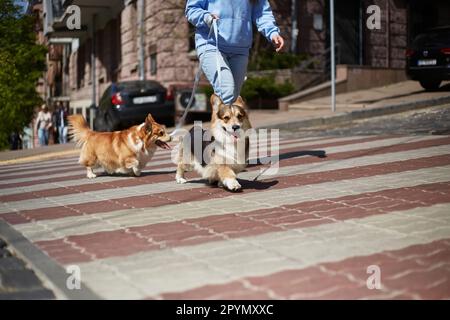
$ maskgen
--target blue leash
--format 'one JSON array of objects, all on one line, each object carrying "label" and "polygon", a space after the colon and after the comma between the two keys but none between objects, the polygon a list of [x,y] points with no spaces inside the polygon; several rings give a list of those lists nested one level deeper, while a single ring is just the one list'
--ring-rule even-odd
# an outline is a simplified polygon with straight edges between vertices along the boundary
[{"label": "blue leash", "polygon": [[[169,136],[175,136],[184,123],[190,108],[191,108],[200,79],[202,72],[201,66],[200,65],[195,77],[194,84],[192,92],[190,98],[182,116],[178,122],[176,126],[174,131]],[[219,87],[221,87],[221,81],[220,64],[219,57],[220,53],[218,47],[218,32],[217,19],[213,19],[208,36],[209,39],[214,31],[214,33],[216,44],[216,64],[218,77]]]}]

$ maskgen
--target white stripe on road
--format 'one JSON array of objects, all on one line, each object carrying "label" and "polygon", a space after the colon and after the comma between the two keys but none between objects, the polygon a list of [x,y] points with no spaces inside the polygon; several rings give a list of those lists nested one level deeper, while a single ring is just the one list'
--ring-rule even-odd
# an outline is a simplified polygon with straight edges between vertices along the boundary
[{"label": "white stripe on road", "polygon": [[[12,170],[30,169],[39,169],[50,168],[54,165],[61,165],[77,163],[79,157],[77,156],[75,157],[71,157],[69,158],[65,157],[62,159],[58,159],[39,161],[28,163],[14,165],[10,165],[0,166],[0,179],[3,173],[7,173]],[[283,144],[296,142],[317,141],[318,144],[322,140],[326,140],[326,137],[307,137],[309,138],[293,139],[280,139],[280,143]],[[156,154],[153,159],[156,160],[169,157],[171,151],[163,150],[158,150]],[[266,140],[262,140],[260,143],[266,142]],[[359,138],[363,138],[366,136],[359,136]],[[343,139],[341,138],[335,138],[338,139]],[[358,137],[354,137],[355,139]]]},{"label": "white stripe on road", "polygon": [[[380,147],[387,147],[403,143],[415,142],[440,139],[433,136],[427,136],[425,137],[418,137],[410,138],[410,137],[379,140],[357,144],[350,144],[334,147],[327,147],[325,151],[328,155],[333,153],[344,152],[359,150],[365,150]],[[57,187],[67,187],[76,185],[89,184],[93,181],[82,177],[82,179],[78,179],[56,182],[37,184],[29,186],[8,188],[0,189],[0,195],[7,195],[25,192],[30,192],[51,189]],[[117,176],[104,176],[94,179],[94,182],[100,183],[113,181],[121,179],[126,179],[129,177]],[[15,179],[21,181],[13,181],[9,180],[9,183],[29,181],[37,181],[43,179],[43,177],[29,177],[31,178]],[[45,176],[45,179],[50,178],[55,178],[67,176],[72,174],[58,174],[54,175],[49,175]],[[171,170],[174,168],[172,167],[161,169],[164,171]],[[159,171],[154,169],[152,172]],[[85,173],[84,169],[82,173]]]},{"label": "white stripe on road", "polygon": [[[335,262],[357,256],[367,256],[389,250],[397,250],[419,244],[426,244],[433,241],[450,237],[450,227],[448,215],[450,204],[430,206],[425,212],[421,208],[343,221],[306,228],[271,233],[262,235],[167,249],[137,253],[126,257],[116,257],[96,260],[92,262],[78,264],[81,271],[83,282],[98,294],[107,299],[139,299],[147,297],[159,298],[163,292],[181,292],[206,285],[223,284],[253,276],[266,276],[281,271],[293,269],[301,269],[327,262]],[[357,285],[365,286],[365,281],[355,279]]]},{"label": "white stripe on road", "polygon": [[442,166],[423,169],[346,180],[334,181],[302,186],[268,190],[263,193],[256,192],[233,195],[223,198],[186,202],[178,204],[149,208],[120,210],[96,214],[87,214],[56,219],[42,220],[13,226],[33,242],[66,237],[72,235],[87,234],[96,232],[116,230],[120,228],[125,228],[211,216],[271,208],[308,201],[321,200],[397,188],[409,187],[417,185],[450,181],[450,166]]},{"label": "white stripe on road", "polygon": [[[38,181],[43,179],[58,178],[70,176],[77,174],[85,174],[87,170],[83,169],[78,170],[74,170],[67,173],[63,173],[51,174],[44,176],[39,176],[33,177],[30,171],[30,177],[11,179],[0,180],[0,185],[8,184],[25,182],[30,181]],[[320,145],[321,144],[330,143],[341,141],[349,141],[358,140],[362,137],[351,137],[349,138],[335,138],[321,141]],[[381,140],[381,137],[379,141],[387,141],[388,145],[392,145],[398,143],[407,141],[412,138],[399,138],[387,139]],[[280,150],[297,147],[308,146],[312,144],[305,142],[300,143],[296,143],[280,146]],[[159,164],[173,164],[169,157],[169,160],[167,160],[163,163]],[[428,140],[432,138],[437,139],[434,137],[420,138]],[[149,162],[150,167],[156,164]],[[362,144],[355,145],[354,146],[364,145]],[[389,140],[393,142],[390,144]],[[382,143],[381,146],[385,146]],[[0,193],[1,195],[1,188]]]},{"label": "white stripe on road", "polygon": [[[159,193],[193,189],[203,187],[203,184],[177,184],[172,181],[152,183],[126,187],[103,189],[95,191],[81,192],[58,196],[7,202],[3,202],[0,207],[0,213],[53,207],[107,200],[117,199],[134,196],[155,194]],[[279,168],[275,175],[259,177],[261,178],[273,178],[290,175],[306,173],[320,172],[369,165],[427,157],[441,155],[450,153],[448,145],[413,150],[405,152],[393,152],[389,154],[351,158],[352,159],[319,162],[301,165],[296,165]],[[249,171],[239,174],[239,178],[253,180],[259,173],[259,171]]]},{"label": "white stripe on road", "polygon": [[[127,187],[103,189],[97,191],[81,192],[72,194],[50,197],[7,202],[3,202],[0,208],[0,213],[9,212],[19,210],[27,210],[57,206],[70,205],[95,201],[118,199],[126,197],[152,194],[182,190],[203,187],[203,184],[189,184],[181,185],[175,184],[171,181],[166,182],[152,183]],[[339,169],[350,168],[358,166],[378,164],[388,162],[399,161],[446,154],[450,152],[447,145],[413,150],[405,152],[395,152],[387,154],[354,158],[345,160],[329,161],[283,167],[279,168],[275,175],[259,177],[261,178],[274,178],[282,176],[305,173],[319,172]],[[253,180],[259,173],[259,171],[250,171],[239,174],[239,178]]]}]

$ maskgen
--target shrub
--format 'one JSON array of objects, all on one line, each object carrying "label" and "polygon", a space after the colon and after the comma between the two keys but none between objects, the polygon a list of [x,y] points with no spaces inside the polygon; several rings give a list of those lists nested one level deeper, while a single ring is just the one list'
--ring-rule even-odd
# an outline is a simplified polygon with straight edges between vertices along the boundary
[{"label": "shrub", "polygon": [[292,83],[288,81],[286,81],[282,84],[275,83],[274,76],[266,76],[264,77],[249,77],[245,82],[241,91],[241,96],[248,101],[252,100],[256,98],[272,99],[276,99],[290,94],[294,91],[294,87]]},{"label": "shrub", "polygon": [[270,70],[281,69],[288,69],[293,68],[299,65],[303,61],[307,59],[307,55],[303,54],[280,53],[276,53],[272,50],[260,51],[254,60],[249,62],[248,70],[253,71]]},{"label": "shrub", "polygon": [[[255,106],[254,100],[259,100],[258,105],[260,105],[261,100],[274,100],[288,95],[294,92],[295,89],[293,85],[290,81],[286,81],[281,84],[277,84],[273,75],[272,76],[256,77],[248,77],[243,86],[241,91],[241,95],[251,106]],[[208,99],[214,92],[211,86],[201,88],[201,92],[205,93],[207,95]]]}]

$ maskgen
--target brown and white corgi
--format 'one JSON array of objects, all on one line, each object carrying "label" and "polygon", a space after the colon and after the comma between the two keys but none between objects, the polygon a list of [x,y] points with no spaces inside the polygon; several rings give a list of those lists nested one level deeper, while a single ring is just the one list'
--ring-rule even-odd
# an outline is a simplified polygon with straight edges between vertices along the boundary
[{"label": "brown and white corgi", "polygon": [[157,148],[170,149],[167,143],[171,141],[171,137],[167,134],[164,126],[158,124],[149,113],[143,124],[133,126],[126,130],[111,132],[95,132],[89,128],[84,118],[80,115],[73,115],[68,117],[69,125],[69,131],[77,144],[81,149],[79,163],[87,168],[87,178],[95,178],[94,168],[101,167],[109,174],[118,173],[132,174],[139,176],[141,171],[152,158]]},{"label": "brown and white corgi", "polygon": [[184,175],[186,171],[195,170],[205,179],[210,183],[218,182],[218,185],[232,191],[240,190],[241,186],[236,178],[237,173],[243,171],[247,165],[249,145],[248,144],[249,140],[247,134],[251,126],[243,99],[240,96],[235,102],[230,105],[225,105],[218,96],[214,94],[211,96],[212,114],[211,125],[210,130],[204,130],[200,127],[193,127],[180,143],[177,158],[177,166],[176,179],[177,183],[183,183],[187,182]]}]

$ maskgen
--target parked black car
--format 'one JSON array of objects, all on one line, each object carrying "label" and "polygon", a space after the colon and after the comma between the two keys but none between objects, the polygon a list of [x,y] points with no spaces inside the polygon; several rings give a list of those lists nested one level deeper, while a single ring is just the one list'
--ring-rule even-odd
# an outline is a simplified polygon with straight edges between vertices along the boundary
[{"label": "parked black car", "polygon": [[427,90],[437,90],[443,80],[450,80],[450,27],[440,27],[421,34],[416,37],[412,43],[411,47],[406,52],[406,71],[409,78],[419,81],[422,87]]},{"label": "parked black car", "polygon": [[143,81],[126,81],[111,84],[105,91],[101,98],[94,123],[94,129],[98,131],[113,131],[123,129],[136,124],[143,123],[148,113],[151,113],[155,120],[168,126],[173,126],[175,117],[175,111],[173,98],[167,96],[167,90],[159,82],[148,80]]}]

